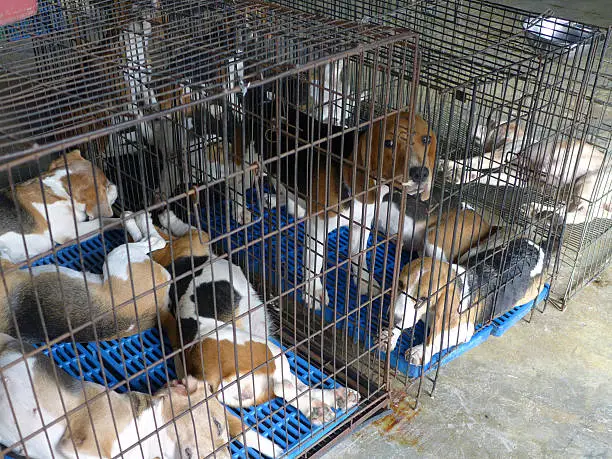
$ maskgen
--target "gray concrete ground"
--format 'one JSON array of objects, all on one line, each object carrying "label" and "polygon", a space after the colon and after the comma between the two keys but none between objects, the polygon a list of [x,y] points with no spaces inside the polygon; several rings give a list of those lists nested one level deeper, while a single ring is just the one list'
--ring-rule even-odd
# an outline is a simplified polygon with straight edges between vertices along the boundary
[{"label": "gray concrete ground", "polygon": [[522,321],[500,338],[491,337],[486,343],[467,353],[443,368],[433,397],[423,396],[415,415],[402,400],[402,393],[394,393],[394,414],[361,429],[346,439],[327,454],[331,458],[479,457],[612,457],[612,307],[612,269],[608,269],[599,279],[579,293],[566,311],[561,312],[549,306],[543,315],[535,311],[530,324]]},{"label": "gray concrete ground", "polygon": [[[329,451],[326,457],[361,459],[420,457],[503,457],[536,458],[612,457],[612,309],[612,268],[610,268],[574,298],[564,313],[549,305],[543,314],[535,312],[530,323],[520,322],[501,338],[491,337],[486,343],[465,354],[442,369],[434,396],[424,395],[416,412],[411,410],[402,391],[393,394],[393,413],[355,432]],[[565,1],[512,0],[503,3],[540,12],[550,8],[559,16],[602,26],[612,25],[612,2],[608,0]]]}]

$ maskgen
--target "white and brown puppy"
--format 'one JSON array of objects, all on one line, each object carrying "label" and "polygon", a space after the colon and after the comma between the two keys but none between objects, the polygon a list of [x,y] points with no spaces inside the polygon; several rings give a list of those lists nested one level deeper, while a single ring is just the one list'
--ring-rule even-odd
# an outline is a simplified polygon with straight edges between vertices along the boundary
[{"label": "white and brown puppy", "polygon": [[[414,260],[403,268],[398,283],[399,290],[394,308],[394,324],[390,344],[391,351],[395,348],[403,330],[413,327],[420,320],[426,320],[427,327],[424,346],[420,345],[408,350],[405,358],[412,364],[425,365],[440,351],[471,340],[477,324],[485,323],[518,305],[523,305],[537,296],[542,285],[542,277],[550,260],[550,244],[541,246],[526,238],[519,238],[510,241],[503,247],[477,253],[464,263],[467,268],[428,257]],[[381,334],[381,344],[386,348],[387,332]]]},{"label": "white and brown puppy", "polygon": [[[511,162],[519,161],[538,173],[538,179],[548,185],[565,188],[573,188],[571,196],[560,210],[535,202],[530,204],[528,210],[532,216],[548,211],[558,211],[557,223],[561,223],[565,217],[568,224],[579,224],[597,218],[612,218],[612,201],[597,199],[597,184],[611,183],[612,177],[612,162],[606,158],[606,153],[593,145],[579,140],[559,141],[555,139],[530,141],[527,135],[526,123],[518,117],[510,118],[497,111],[490,113],[486,126],[479,126],[476,130],[475,137],[483,145],[485,154],[480,157],[474,157],[464,163],[452,161],[448,169],[456,183],[460,183],[462,179],[466,182],[478,180],[483,170],[487,170],[499,168]],[[512,184],[512,178],[503,174],[492,181],[482,183],[499,184]],[[599,208],[589,210],[591,202],[595,202]]]},{"label": "white and brown puppy", "polygon": [[[0,408],[3,414],[0,418],[0,443],[12,447],[15,452],[34,458],[110,458],[114,457],[155,459],[160,457],[182,459],[207,457],[216,451],[215,457],[230,459],[224,409],[215,398],[206,399],[210,393],[204,382],[188,377],[181,382],[175,381],[152,396],[135,392],[121,394],[111,391],[96,383],[79,381],[55,366],[50,358],[41,353],[25,358],[19,341],[5,334],[0,334]],[[35,350],[32,346],[24,344],[26,354]]]},{"label": "white and brown puppy", "polygon": [[83,158],[77,149],[60,157],[52,162],[47,173],[41,176],[16,185],[13,194],[10,190],[0,193],[0,257],[13,263],[18,263],[51,249],[54,243],[63,243],[76,238],[77,234],[84,236],[100,228],[103,217],[112,217],[113,212],[111,207],[117,198],[117,189],[96,166]]},{"label": "white and brown puppy", "polygon": [[[340,148],[339,141],[355,160],[345,158],[341,161],[322,153],[319,158],[311,159],[306,152],[296,154],[297,171],[292,178],[282,170],[274,171],[271,167],[274,163],[267,165],[268,172],[276,178],[277,197],[273,197],[272,204],[277,205],[286,199],[288,211],[299,218],[307,214],[312,216],[306,222],[306,238],[304,262],[309,280],[306,284],[306,302],[317,309],[328,303],[329,299],[319,276],[323,267],[328,233],[342,226],[351,226],[351,242],[352,271],[357,280],[359,294],[366,294],[369,286],[369,274],[366,269],[366,261],[355,256],[366,249],[376,210],[389,190],[387,185],[376,186],[376,177],[404,187],[407,193],[419,196],[426,201],[430,197],[436,150],[436,137],[429,125],[420,117],[407,112],[401,112],[375,122],[371,131],[362,132],[359,136],[355,155],[350,147],[343,144],[345,139],[348,144],[353,134],[333,139],[331,149]],[[281,147],[294,145],[297,140],[289,138],[280,138]],[[298,126],[308,126],[308,120],[300,120]],[[408,177],[404,177],[404,167],[408,166]]]},{"label": "white and brown puppy", "polygon": [[405,201],[404,212],[401,211],[401,192],[396,189],[383,198],[379,214],[378,227],[388,235],[394,235],[399,233],[399,226],[402,219],[402,250],[417,251],[421,256],[432,257],[444,261],[450,261],[454,262],[464,253],[484,238],[490,235],[491,227],[485,219],[467,204],[461,203],[460,208],[453,208],[443,213],[439,218],[436,212],[430,213],[428,204],[411,195],[405,195]]},{"label": "white and brown puppy", "polygon": [[[357,392],[344,388],[334,390],[314,389],[301,382],[291,370],[288,360],[279,347],[267,339],[271,334],[270,319],[264,303],[244,275],[241,269],[230,261],[211,254],[206,256],[193,229],[176,219],[170,211],[164,216],[159,216],[179,238],[174,245],[174,267],[168,267],[178,279],[171,295],[172,301],[179,300],[172,306],[180,323],[180,336],[177,330],[167,330],[174,347],[185,346],[186,372],[199,378],[205,378],[219,394],[219,400],[233,408],[250,407],[280,396],[301,411],[313,424],[320,424],[334,419],[334,409],[347,409],[356,405],[359,399]],[[247,429],[238,418],[228,416],[230,434],[269,457],[282,454],[282,449],[252,429]],[[195,275],[191,275],[192,267],[195,267]],[[163,260],[153,253],[154,259]],[[168,255],[161,251],[161,257]]]},{"label": "white and brown puppy", "polygon": [[157,324],[158,315],[168,314],[168,295],[170,275],[161,265],[151,261],[148,252],[165,247],[165,241],[158,235],[144,238],[136,223],[153,228],[152,222],[146,222],[147,215],[142,214],[125,220],[126,227],[135,242],[122,245],[112,250],[106,258],[101,275],[76,271],[68,268],[51,265],[33,267],[29,270],[21,270],[3,263],[2,267],[3,287],[0,297],[0,332],[16,335],[18,329],[22,338],[35,343],[45,341],[45,334],[52,340],[72,331],[77,341],[104,340],[136,333]]}]

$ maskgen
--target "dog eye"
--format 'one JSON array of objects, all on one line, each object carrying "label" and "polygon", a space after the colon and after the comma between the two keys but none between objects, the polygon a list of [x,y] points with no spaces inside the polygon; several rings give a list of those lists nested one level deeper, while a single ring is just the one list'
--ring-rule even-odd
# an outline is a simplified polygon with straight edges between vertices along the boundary
[{"label": "dog eye", "polygon": [[394,147],[394,143],[393,140],[385,140],[384,144],[385,148],[392,148]]},{"label": "dog eye", "polygon": [[399,279],[401,280],[398,280],[398,285],[400,289],[400,290],[404,290],[405,289],[405,285],[403,280]]},{"label": "dog eye", "polygon": [[217,419],[213,418],[213,423],[214,421],[215,426],[217,429],[218,435],[221,436],[222,434],[222,426],[220,422]]},{"label": "dog eye", "polygon": [[429,144],[431,141],[431,137],[427,135],[426,135],[422,137],[422,140],[421,138],[423,144]]},{"label": "dog eye", "polygon": [[187,447],[189,448],[185,448],[185,455],[187,459],[191,459],[193,454],[191,448]]}]

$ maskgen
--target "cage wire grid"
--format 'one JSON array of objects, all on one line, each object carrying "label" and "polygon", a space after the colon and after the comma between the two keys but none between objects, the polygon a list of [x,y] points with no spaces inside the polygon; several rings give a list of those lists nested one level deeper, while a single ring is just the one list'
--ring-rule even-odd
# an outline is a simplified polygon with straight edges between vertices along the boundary
[{"label": "cage wire grid", "polygon": [[[258,137],[259,145],[280,155],[266,158],[262,165],[271,166],[281,157],[331,152],[334,141],[371,128],[373,116],[383,120],[394,111],[414,104],[438,138],[438,166],[428,220],[440,223],[444,214],[466,203],[506,230],[486,242],[506,249],[520,235],[537,241],[558,236],[551,214],[533,218],[524,212],[524,204],[532,201],[559,209],[569,192],[539,180],[539,172],[520,160],[504,167],[506,186],[491,187],[491,174],[482,173],[483,183],[448,183],[446,162],[466,160],[483,152],[472,132],[494,109],[525,120],[528,140],[538,139],[545,148],[547,142],[571,141],[589,120],[583,103],[602,36],[576,24],[578,40],[575,46],[543,46],[524,34],[524,18],[537,22],[541,16],[484,2],[350,3],[341,8],[321,2],[277,2],[283,6],[255,2],[161,3],[159,8],[133,7],[120,1],[80,2],[59,3],[63,30],[30,31],[27,24],[10,30],[0,84],[9,112],[21,114],[17,119],[2,116],[0,148],[9,152],[0,168],[15,174],[9,184],[44,171],[46,155],[77,145],[119,185],[118,211],[143,208],[155,211],[168,206],[210,234],[211,245],[243,268],[248,279],[262,291],[266,301],[281,305],[280,343],[298,351],[306,368],[321,368],[325,381],[359,388],[363,398],[348,418],[339,416],[321,432],[311,431],[292,448],[297,453],[322,446],[322,435],[359,422],[385,403],[390,372],[408,382],[418,381],[417,397],[425,380],[435,383],[440,366],[491,335],[500,335],[546,297],[551,273],[541,282],[538,299],[516,307],[500,318],[486,317],[470,342],[453,347],[451,341],[426,369],[408,363],[407,348],[417,347],[415,324],[404,333],[395,353],[381,352],[381,332],[394,325],[389,308],[397,291],[398,269],[414,258],[414,247],[405,247],[401,258],[394,238],[374,230],[367,246],[360,253],[350,254],[351,229],[340,228],[328,236],[323,275],[331,303],[319,312],[308,312],[301,304],[308,281],[297,247],[305,244],[307,218],[290,218],[282,206],[276,213],[262,210],[264,191],[271,191],[261,169],[246,162],[231,170],[209,169],[208,164],[228,164],[238,145],[249,156],[248,135]],[[351,255],[357,256],[386,290],[380,295],[356,299],[351,273]],[[315,129],[296,136],[288,115],[293,111],[306,113]],[[161,354],[128,378],[151,380]],[[287,409],[281,404],[254,423],[260,431],[267,421]],[[150,181],[156,174],[170,182],[162,193]],[[39,164],[18,170],[15,165],[39,157]],[[269,135],[289,138],[284,151]],[[441,292],[431,285],[426,295],[429,303]],[[240,221],[239,209],[251,211],[252,221]],[[427,316],[425,326],[446,320]],[[135,159],[129,168],[121,162],[124,155]],[[67,64],[61,76],[55,70],[60,63]],[[232,445],[232,455],[247,454]],[[30,59],[10,60],[25,53]],[[196,156],[204,151],[209,163]],[[501,275],[494,297],[504,282]],[[455,232],[463,225],[456,219]]]},{"label": "cage wire grid", "polygon": [[[534,141],[539,144],[538,158],[542,158],[548,145],[576,141],[591,142],[605,152],[609,147],[604,124],[591,118],[591,84],[599,71],[599,82],[607,81],[607,73],[599,70],[599,54],[606,39],[606,33],[596,27],[553,18],[549,11],[539,14],[486,2],[445,2],[429,1],[407,2],[343,2],[331,4],[315,0],[281,0],[274,3],[335,18],[388,26],[405,27],[418,32],[422,57],[417,107],[438,134],[438,174],[436,181],[439,202],[464,201],[489,217],[492,222],[513,228],[513,236],[524,235],[537,239],[555,237],[561,230],[549,213],[534,215],[526,211],[526,204],[536,202],[553,209],[561,209],[572,196],[571,188],[543,182],[542,172],[525,161],[497,165],[506,178],[499,180],[500,170],[493,174],[483,169],[476,182],[455,185],[445,176],[448,172],[442,162],[481,155],[483,145],[472,135],[477,125],[485,125],[492,111],[502,112],[508,117],[525,117],[529,132],[525,146]],[[583,247],[600,247],[607,239],[597,236],[608,229],[607,220],[595,219],[584,225],[569,225],[564,231],[564,244],[554,265],[570,264],[580,270],[575,257]],[[546,42],[531,32],[539,27],[558,27],[569,27],[570,44]],[[602,182],[593,199],[603,203],[610,187]],[[549,280],[564,285],[555,268],[550,274]],[[585,125],[594,131],[598,122],[602,129],[598,134],[584,132]],[[599,87],[599,104],[610,97]],[[601,270],[608,264],[603,257],[595,266]],[[509,131],[506,142],[510,143],[518,137]],[[607,165],[598,170],[604,183]],[[589,220],[597,212],[588,208]],[[590,246],[588,240],[598,241],[596,245]],[[505,246],[507,239],[496,242]]]},{"label": "cage wire grid", "polygon": [[[414,33],[341,21],[322,20],[277,6],[256,3],[192,5],[189,1],[162,6],[161,10],[147,11],[126,8],[122,2],[92,2],[85,7],[79,2],[62,2],[59,6],[65,21],[64,29],[29,33],[28,24],[16,26],[10,33],[2,66],[1,86],[6,108],[2,126],[3,170],[11,187],[29,177],[44,175],[50,156],[77,145],[85,156],[117,180],[119,198],[114,209],[121,212],[138,202],[152,212],[171,205],[177,212],[187,209],[187,220],[201,226],[194,213],[210,217],[207,195],[214,185],[226,186],[231,178],[241,178],[249,172],[247,166],[229,172],[229,176],[200,178],[204,172],[202,164],[193,164],[189,175],[209,183],[199,184],[194,208],[187,194],[164,196],[165,202],[153,202],[152,194],[157,192],[145,176],[161,162],[177,167],[194,150],[218,147],[210,161],[227,159],[229,146],[226,139],[230,109],[244,116],[244,104],[240,96],[267,84],[273,91],[293,80],[309,82],[313,75],[338,61],[365,69],[357,84],[375,83],[368,93],[373,98],[378,90],[384,100],[407,84],[392,85],[389,80],[403,81],[407,66],[406,51],[416,51]],[[366,369],[373,356],[367,351],[345,360],[316,343],[329,330],[313,322],[298,333],[282,328],[280,344],[292,346],[285,355],[313,374],[298,374],[304,383],[332,389],[340,382],[360,389],[363,398],[348,417],[340,412],[321,429],[313,428],[302,418],[296,443],[284,443],[289,454],[303,453],[343,424],[356,425],[386,402],[384,367],[372,376]],[[176,374],[163,363],[170,356],[154,332],[146,331],[139,336],[116,341],[54,345],[52,353],[62,368],[74,375],[122,391],[154,392],[164,380]],[[83,242],[75,247],[70,240],[32,258],[21,267],[26,268],[33,262],[38,267],[51,262],[77,270],[82,263],[92,273],[116,243],[126,241],[106,231],[96,245],[81,234]],[[287,408],[278,402],[267,412],[258,408],[249,426],[278,439],[266,422],[269,417],[283,430],[281,419]],[[210,110],[215,104],[227,111],[223,122],[190,126],[185,124],[192,109]],[[189,144],[187,152],[165,151],[160,146],[181,142],[186,129],[199,145]],[[244,226],[232,234],[212,234],[211,245],[220,246],[226,239],[250,228]],[[240,61],[239,79],[227,74],[224,66],[234,58]],[[137,162],[131,170],[114,161],[131,154]],[[231,451],[234,458],[255,454],[232,443]],[[147,138],[146,129],[161,120],[159,137]],[[243,34],[230,31],[238,25],[252,29]],[[324,371],[318,381],[314,374],[318,366]],[[419,69],[407,73],[416,81]],[[250,281],[256,284],[256,276],[247,272]],[[292,356],[291,349],[309,358]],[[162,353],[147,354],[158,346]],[[388,69],[399,64],[400,73]],[[229,247],[228,258],[236,258]],[[104,229],[119,226],[116,221]],[[101,362],[99,371],[91,366]],[[99,206],[103,196],[95,196]],[[402,105],[397,96],[393,103]]]}]

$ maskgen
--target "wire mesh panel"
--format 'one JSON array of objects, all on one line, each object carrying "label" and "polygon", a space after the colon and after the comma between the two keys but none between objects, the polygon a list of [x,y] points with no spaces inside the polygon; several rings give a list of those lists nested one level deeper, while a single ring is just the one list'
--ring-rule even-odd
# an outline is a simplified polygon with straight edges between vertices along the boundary
[{"label": "wire mesh panel", "polygon": [[566,224],[590,222],[596,214],[585,204],[600,196],[597,177],[605,173],[605,148],[583,133],[591,113],[592,76],[598,72],[599,53],[606,34],[594,27],[481,1],[460,1],[326,2],[315,0],[276,0],[280,4],[304,11],[312,11],[340,20],[352,20],[370,24],[408,28],[418,33],[422,59],[416,108],[435,135],[437,153],[433,191],[420,193],[420,200],[397,196],[386,207],[396,216],[378,222],[384,233],[398,233],[397,219],[403,219],[401,271],[396,304],[383,306],[383,320],[394,323],[391,336],[383,332],[378,339],[391,353],[380,356],[390,360],[393,372],[408,382],[418,378],[418,394],[425,380],[435,383],[440,365],[491,336],[499,336],[511,325],[530,312],[536,303],[546,298],[557,271],[558,252]]},{"label": "wire mesh panel", "polygon": [[[611,199],[612,185],[610,157],[612,129],[612,53],[610,43],[610,30],[608,30],[605,42],[597,49],[596,62],[593,67],[586,95],[590,103],[584,128],[585,149],[582,153],[583,161],[595,161],[598,157],[592,158],[587,146],[593,145],[604,154],[602,163],[593,174],[592,183],[593,190],[589,193],[580,193],[576,205],[583,210],[580,215],[568,215],[566,222],[568,226],[561,255],[560,271],[552,295],[555,304],[563,309],[574,294],[598,275],[610,264],[610,232],[612,228],[611,207]],[[583,186],[580,182],[577,186]]]},{"label": "wire mesh panel", "polygon": [[[400,259],[398,239],[372,228],[390,191],[430,187],[435,151],[432,140],[421,141],[426,125],[416,113],[419,55],[416,35],[400,27],[334,20],[262,2],[75,0],[45,3],[38,16],[5,29],[0,56],[0,169],[5,190],[1,195],[0,247],[3,289],[0,323],[0,403],[6,415],[0,423],[1,452],[36,457],[260,457],[297,456],[324,445],[341,430],[362,422],[387,404],[388,365],[379,359],[384,305],[394,300],[398,276],[386,260]],[[422,175],[418,183],[404,179],[413,167]],[[419,131],[420,146],[409,143],[413,130]]]}]

